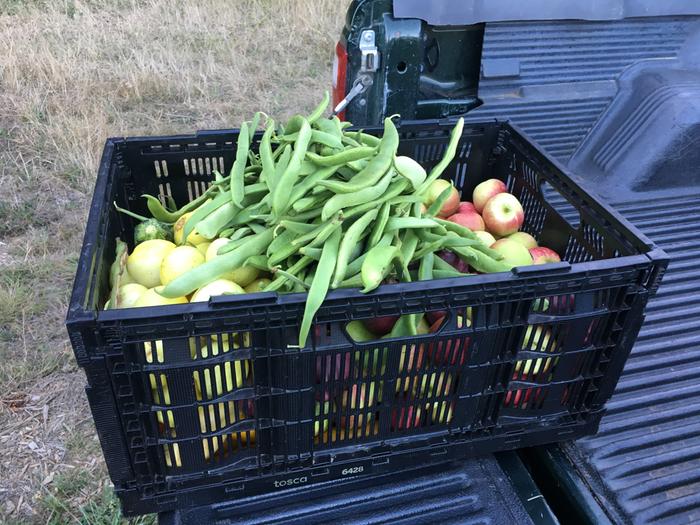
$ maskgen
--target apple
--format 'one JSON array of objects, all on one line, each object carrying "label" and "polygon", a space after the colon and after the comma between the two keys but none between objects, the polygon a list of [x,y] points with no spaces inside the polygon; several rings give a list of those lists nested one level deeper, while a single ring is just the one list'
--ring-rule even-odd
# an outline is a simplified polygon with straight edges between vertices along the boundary
[{"label": "apple", "polygon": [[439,257],[452,266],[458,271],[462,273],[468,273],[469,269],[468,264],[461,259],[457,255],[452,252],[448,250],[444,250],[438,253]]},{"label": "apple", "polygon": [[464,201],[460,203],[458,209],[456,213],[479,212],[477,212],[476,208],[472,202]]},{"label": "apple", "polygon": [[476,186],[473,193],[473,203],[477,212],[482,213],[488,201],[494,196],[508,191],[505,183],[497,179],[489,179]]},{"label": "apple", "polygon": [[485,228],[485,224],[483,219],[476,211],[472,212],[458,213],[450,216],[447,220],[455,223],[465,227],[473,231],[483,231]]},{"label": "apple", "polygon": [[511,194],[505,193],[499,193],[488,201],[483,210],[482,217],[486,226],[486,230],[495,235],[504,237],[513,233],[517,232],[522,225],[524,220],[524,212],[520,203],[516,197]]},{"label": "apple", "polygon": [[327,432],[329,425],[329,420],[331,416],[331,407],[330,402],[325,402],[322,407],[320,402],[317,401],[315,404],[315,415],[317,420],[314,424],[314,437],[318,437],[320,433],[320,421],[317,419],[322,419],[323,423],[323,432]]},{"label": "apple", "polygon": [[383,316],[364,320],[363,321],[365,327],[371,332],[379,336],[389,334],[400,317],[398,316]]},{"label": "apple", "polygon": [[537,247],[529,249],[529,251],[535,265],[543,264],[560,262],[561,260],[560,256],[553,250],[549,248],[545,247]]},{"label": "apple", "polygon": [[495,237],[491,233],[484,231],[474,231],[476,236],[485,246],[489,247],[495,243],[496,241]]},{"label": "apple", "polygon": [[447,217],[454,214],[460,206],[459,193],[449,180],[441,179],[436,179],[428,188],[423,203],[426,207],[430,207],[446,189],[451,188],[450,196],[448,198],[444,203],[437,215],[441,217]]},{"label": "apple", "polygon": [[342,352],[335,354],[335,364],[331,355],[317,356],[316,363],[316,382],[330,382],[332,374],[336,381],[340,380],[342,375],[342,380],[347,380],[351,372],[351,352],[346,352],[343,359]]},{"label": "apple", "polygon": [[531,235],[525,232],[516,232],[509,235],[508,238],[517,242],[518,242],[530,250],[538,246],[537,240]]},{"label": "apple", "polygon": [[[530,351],[547,353],[557,346],[552,341],[552,331],[539,326],[533,327],[532,325],[527,328],[522,345],[522,350],[527,350],[529,345]],[[536,359],[518,360],[515,365],[513,379],[517,380],[522,367],[523,378],[531,372],[533,376],[539,374],[541,368],[543,372],[548,372],[552,364],[552,358],[540,358]],[[534,361],[534,367],[532,366]]]},{"label": "apple", "polygon": [[512,266],[528,266],[533,264],[533,259],[528,250],[521,244],[515,241],[505,238],[497,241],[490,247],[503,256],[503,262]]}]

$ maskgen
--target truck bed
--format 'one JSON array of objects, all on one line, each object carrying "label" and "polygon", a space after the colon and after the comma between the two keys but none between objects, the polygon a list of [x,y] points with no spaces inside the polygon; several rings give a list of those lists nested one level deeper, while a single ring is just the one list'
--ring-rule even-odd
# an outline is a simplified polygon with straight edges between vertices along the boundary
[{"label": "truck bed", "polygon": [[609,402],[597,435],[564,445],[564,451],[575,465],[595,495],[616,521],[638,523],[691,523],[700,521],[700,278],[700,246],[697,241],[697,232],[700,227],[700,193],[679,192],[678,196],[659,199],[653,197],[616,204],[617,208],[671,256],[672,260],[657,295],[648,305],[646,319],[613,397]]}]

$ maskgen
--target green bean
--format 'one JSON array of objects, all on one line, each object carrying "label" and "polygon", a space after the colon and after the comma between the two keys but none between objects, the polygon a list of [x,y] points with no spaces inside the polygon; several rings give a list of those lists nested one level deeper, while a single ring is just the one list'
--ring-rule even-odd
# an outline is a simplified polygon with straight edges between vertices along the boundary
[{"label": "green bean", "polygon": [[237,208],[243,208],[242,203],[244,196],[244,173],[248,159],[249,143],[249,131],[247,126],[243,125],[239,133],[237,145],[236,157],[230,173],[230,184],[231,200]]},{"label": "green bean", "polygon": [[313,130],[311,140],[312,143],[321,144],[328,147],[339,150],[342,150],[343,148],[342,140],[334,135],[318,130]]},{"label": "green bean", "polygon": [[373,202],[384,195],[392,180],[393,173],[389,172],[375,185],[361,189],[351,194],[338,194],[328,199],[323,208],[322,217],[323,221],[327,220],[333,215],[342,209],[347,208],[364,203]]},{"label": "green bean", "polygon": [[297,236],[297,234],[290,230],[284,230],[280,235],[274,236],[274,230],[273,233],[273,240],[270,245],[266,250],[266,254],[270,257],[276,252],[278,252],[286,246],[290,244]]},{"label": "green bean", "polygon": [[323,97],[322,101],[320,103],[312,112],[307,118],[308,121],[311,125],[321,118],[326,110],[330,102],[330,96],[328,91],[326,90]]},{"label": "green bean", "polygon": [[391,205],[385,202],[386,203],[382,204],[375,222],[366,247],[369,249],[375,246],[379,241],[383,235],[391,210]]},{"label": "green bean", "polygon": [[294,202],[292,209],[297,212],[303,212],[313,208],[315,208],[326,202],[327,199],[325,195],[311,195],[313,196],[305,197],[301,198]]},{"label": "green bean", "polygon": [[[172,212],[173,212],[177,211],[177,207],[176,203],[174,199],[171,195],[165,195],[166,207],[167,211]],[[219,172],[214,172],[217,173]]]},{"label": "green bean", "polygon": [[320,207],[310,209],[307,211],[297,213],[296,211],[288,216],[294,220],[299,222],[304,221],[308,221],[320,216],[322,212],[322,207],[318,206]]},{"label": "green bean", "polygon": [[293,153],[288,166],[278,181],[273,194],[272,201],[272,206],[273,214],[277,217],[281,217],[289,207],[291,191],[297,181],[301,167],[301,164],[308,148],[311,137],[311,129],[309,124],[304,118],[299,133],[299,137],[295,144]]},{"label": "green bean", "polygon": [[418,276],[419,280],[424,281],[433,279],[435,257],[433,253],[428,253],[421,258]]},{"label": "green bean", "polygon": [[274,177],[270,180],[268,182],[270,186],[270,192],[274,194],[274,190],[278,182],[289,165],[291,158],[293,149],[291,145],[286,145],[286,146],[278,148],[278,151],[283,151],[276,165],[274,173]]},{"label": "green bean", "polygon": [[294,245],[299,246],[305,245],[311,242],[319,236],[331,229],[332,230],[336,224],[341,225],[343,218],[342,214],[338,213],[333,219],[332,221],[327,221],[316,226],[314,230],[292,240],[291,243]]},{"label": "green bean", "polygon": [[351,225],[346,232],[342,240],[339,248],[332,287],[336,288],[345,278],[347,267],[352,251],[358,243],[362,234],[377,216],[378,210],[374,209],[367,212]]},{"label": "green bean", "polygon": [[[349,137],[348,135],[344,134],[342,138],[342,143],[348,146],[354,147],[355,148],[364,147],[364,145]],[[376,148],[376,144],[374,147]]]},{"label": "green bean", "polygon": [[257,255],[249,257],[243,264],[242,267],[252,267],[262,271],[269,271],[270,269],[268,262],[268,258],[263,255]]},{"label": "green bean", "polygon": [[477,238],[473,231],[463,226],[453,222],[434,217],[433,220],[442,226],[448,231],[454,232],[463,237],[470,239],[477,239]]},{"label": "green bean", "polygon": [[440,225],[432,219],[427,218],[405,217],[391,217],[386,224],[386,231],[391,231],[405,229],[436,229],[443,235],[447,233],[444,227]]},{"label": "green bean", "polygon": [[359,272],[351,277],[346,279],[332,288],[361,288],[363,285],[362,277]]},{"label": "green bean", "polygon": [[248,196],[249,195],[256,195],[266,193],[268,192],[267,184],[260,182],[258,183],[250,184],[244,187],[244,195]]},{"label": "green bean", "polygon": [[[311,258],[306,256],[302,256],[294,265],[287,269],[286,273],[293,275],[301,271],[315,261]],[[286,276],[281,275],[276,277],[263,291],[267,292],[270,291],[276,291],[280,289],[288,280]]]},{"label": "green bean", "polygon": [[279,223],[282,227],[295,233],[295,234],[302,235],[308,233],[316,228],[316,225],[303,222],[298,222],[290,220],[281,220]]},{"label": "green bean", "polygon": [[432,241],[433,242],[426,243],[418,250],[414,253],[413,260],[418,260],[425,256],[425,255],[429,253],[433,253],[438,250],[440,250],[442,246],[442,240]]},{"label": "green bean", "polygon": [[431,184],[434,181],[441,176],[444,171],[453,160],[456,154],[459,143],[462,136],[464,125],[464,118],[460,118],[451,132],[449,142],[444,155],[440,162],[433,168],[427,178],[423,183],[418,190],[420,194],[424,193]]},{"label": "green bean", "polygon": [[407,230],[400,247],[401,259],[403,264],[402,269],[405,276],[409,273],[408,266],[414,256],[419,240],[413,230]]},{"label": "green bean", "polygon": [[339,129],[333,120],[325,118],[319,118],[319,119],[310,124],[320,131],[336,136],[340,139],[342,139],[342,130]]},{"label": "green bean", "polygon": [[260,224],[258,224],[254,222],[249,222],[251,223],[248,223],[249,228],[255,233],[257,234],[261,233],[268,228]]},{"label": "green bean", "polygon": [[319,246],[323,244],[337,229],[341,229],[341,227],[343,220],[342,214],[339,214],[330,221],[324,226],[324,227],[318,234],[307,246],[311,248]]},{"label": "green bean", "polygon": [[417,329],[420,319],[424,316],[421,314],[409,314],[407,315],[402,315],[394,325],[390,333],[384,338],[403,338],[417,335]]},{"label": "green bean", "polygon": [[230,239],[232,235],[233,235],[241,228],[232,227],[230,227],[225,229],[220,232],[219,237],[224,238],[228,238]]},{"label": "green bean", "polygon": [[366,157],[365,159],[361,159],[356,161],[352,161],[347,163],[347,166],[351,169],[356,172],[360,172],[364,169],[366,168],[369,163],[369,161]]},{"label": "green bean", "polygon": [[269,191],[274,190],[272,185],[275,178],[275,163],[271,145],[271,139],[274,132],[275,124],[274,120],[269,120],[259,146],[260,156],[263,169],[261,170],[260,178],[268,187]]},{"label": "green bean", "polygon": [[348,182],[325,181],[320,183],[324,185],[336,193],[353,193],[376,184],[392,166],[393,160],[399,144],[399,136],[395,126],[390,118],[386,118],[385,121],[384,135],[381,141],[377,155],[370,161],[366,168],[356,175]]},{"label": "green bean", "polygon": [[185,243],[190,234],[198,223],[210,214],[230,201],[230,196],[225,193],[221,193],[211,200],[203,204],[194,211],[184,224],[182,242]]},{"label": "green bean", "polygon": [[254,138],[254,134],[256,133],[259,126],[260,119],[261,115],[261,112],[256,112],[253,117],[252,121],[248,123],[248,132],[249,142],[248,147],[250,147]]},{"label": "green bean", "polygon": [[381,139],[373,135],[367,134],[360,131],[355,132],[346,132],[346,136],[348,136],[354,139],[359,143],[367,145],[377,147],[380,143]]},{"label": "green bean", "polygon": [[236,216],[239,210],[234,206],[232,202],[227,202],[196,224],[196,229],[198,233],[207,239],[212,239],[216,238],[220,231],[224,229]]},{"label": "green bean", "polygon": [[[243,237],[247,235],[251,232],[251,228],[248,226],[244,226],[235,230],[231,235],[225,236],[224,236],[222,231],[222,237],[228,237],[231,239],[230,240],[234,241]],[[254,232],[257,233],[259,232]]]},{"label": "green bean", "polygon": [[206,190],[203,194],[191,201],[175,212],[170,212],[164,207],[159,199],[151,195],[145,194],[141,196],[146,198],[149,211],[154,218],[162,222],[169,223],[174,223],[185,214],[196,209],[208,199],[215,189],[213,186]]},{"label": "green bean", "polygon": [[409,183],[406,180],[403,179],[392,182],[385,194],[374,202],[369,202],[354,207],[344,211],[345,218],[348,219],[361,214],[368,210],[379,206],[385,202],[390,202],[404,191]]},{"label": "green bean", "polygon": [[249,234],[237,239],[229,242],[218,248],[216,256],[219,256],[230,252],[235,250],[250,239],[252,236],[252,234]]},{"label": "green bean", "polygon": [[303,255],[309,256],[315,260],[320,260],[321,252],[322,254],[322,249],[320,248],[311,248],[307,246],[303,246],[305,247],[300,248],[299,252]]},{"label": "green bean", "polygon": [[214,258],[179,276],[164,287],[160,293],[163,297],[170,298],[183,297],[220,277],[228,271],[241,266],[245,260],[252,256],[262,253],[272,240],[272,230],[267,230],[262,233],[251,237],[236,250]]},{"label": "green bean", "polygon": [[300,132],[304,122],[308,123],[307,119],[301,115],[295,115],[289,119],[283,129],[283,133],[277,133],[281,140],[283,140],[285,136]]},{"label": "green bean", "polygon": [[292,244],[288,242],[280,248],[268,254],[269,258],[268,264],[271,266],[277,266],[288,258],[294,255],[299,251],[299,247]]},{"label": "green bean", "polygon": [[426,216],[433,217],[437,215],[442,208],[444,204],[450,196],[452,192],[453,186],[451,185],[441,192],[437,198],[428,208],[426,212]]},{"label": "green bean", "polygon": [[367,256],[363,261],[361,270],[363,285],[362,293],[367,293],[377,288],[388,273],[393,263],[394,259],[400,256],[400,250],[395,246],[392,245],[388,246],[376,246],[367,252]]},{"label": "green bean", "polygon": [[417,190],[426,179],[427,178],[427,174],[424,168],[412,158],[403,156],[396,156],[394,159],[394,166],[398,174],[410,181],[412,187]]},{"label": "green bean", "polygon": [[292,282],[301,286],[302,290],[306,290],[310,287],[305,283],[303,279],[301,279],[290,273],[281,269],[282,268],[276,268],[273,273],[278,274],[286,278],[287,280]]},{"label": "green bean", "polygon": [[315,275],[308,294],[299,334],[299,346],[304,348],[310,330],[313,319],[325,299],[335,266],[341,235],[341,229],[337,228],[333,233],[326,244],[324,245],[322,254],[317,266]]},{"label": "green bean", "polygon": [[[360,255],[347,265],[346,275],[353,275],[358,274],[361,270],[362,265],[368,253],[366,252]],[[389,246],[393,239],[393,235],[389,234],[385,234],[379,241],[376,246]]]},{"label": "green bean", "polygon": [[336,166],[332,166],[319,169],[295,186],[290,197],[290,201],[294,203],[303,197],[309,191],[317,187],[318,182],[326,179],[334,174],[336,169]]},{"label": "green bean", "polygon": [[375,148],[365,147],[347,149],[330,156],[326,156],[326,157],[307,152],[306,156],[317,165],[322,166],[337,166],[344,165],[350,162],[364,159],[374,154],[376,150]]},{"label": "green bean", "polygon": [[480,272],[487,273],[508,272],[513,266],[504,262],[498,261],[490,257],[483,253],[478,251],[471,247],[456,247],[451,250],[456,254],[473,268]]}]

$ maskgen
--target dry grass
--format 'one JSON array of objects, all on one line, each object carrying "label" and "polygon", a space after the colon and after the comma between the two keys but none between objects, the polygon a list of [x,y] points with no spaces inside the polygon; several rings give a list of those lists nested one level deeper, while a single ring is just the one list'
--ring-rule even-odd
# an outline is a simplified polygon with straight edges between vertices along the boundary
[{"label": "dry grass", "polygon": [[344,17],[346,0],[205,0],[172,2],[167,0],[0,0],[0,520],[9,523],[117,523],[119,519],[83,391],[84,376],[74,363],[63,322],[102,144],[107,136],[160,134],[236,126],[258,109],[280,117],[312,108],[330,83],[331,52]]}]

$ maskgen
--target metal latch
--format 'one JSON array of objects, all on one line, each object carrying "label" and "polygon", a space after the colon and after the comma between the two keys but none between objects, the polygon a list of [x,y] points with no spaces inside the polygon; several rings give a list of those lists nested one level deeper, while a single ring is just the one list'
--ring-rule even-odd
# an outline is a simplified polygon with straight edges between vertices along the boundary
[{"label": "metal latch", "polygon": [[354,98],[363,93],[373,84],[373,74],[379,69],[380,57],[375,41],[376,35],[374,30],[366,30],[361,33],[359,49],[362,52],[360,70],[358,76],[355,80],[351,89],[345,97],[334,109],[334,115],[342,112],[350,103]]},{"label": "metal latch", "polygon": [[362,54],[360,73],[373,73],[377,71],[379,67],[379,62],[380,56],[375,43],[375,31],[371,30],[366,30],[361,33],[359,48]]}]

